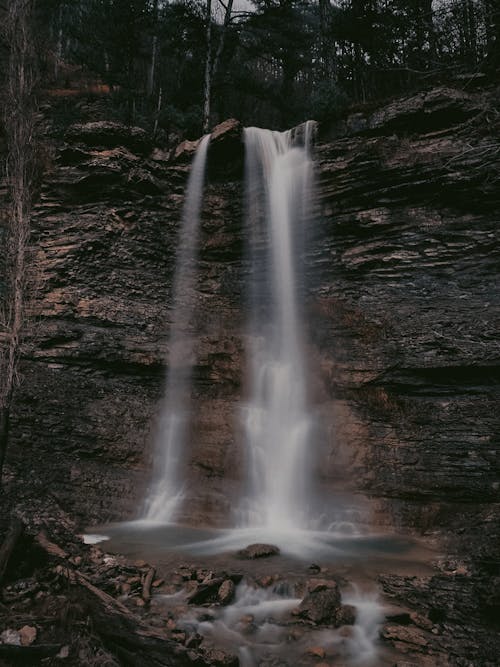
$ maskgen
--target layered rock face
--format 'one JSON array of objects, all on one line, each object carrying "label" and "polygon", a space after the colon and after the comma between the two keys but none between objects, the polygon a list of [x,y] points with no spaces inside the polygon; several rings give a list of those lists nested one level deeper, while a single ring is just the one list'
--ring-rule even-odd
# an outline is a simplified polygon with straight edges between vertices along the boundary
[{"label": "layered rock face", "polygon": [[[309,352],[314,379],[312,400],[325,422],[320,478],[327,489],[342,485],[371,498],[371,523],[451,536],[462,529],[469,538],[475,531],[497,533],[499,442],[498,406],[500,370],[498,264],[499,149],[498,118],[491,95],[473,96],[442,90],[391,105],[371,115],[357,114],[330,131],[317,146],[318,214],[310,229],[307,262],[307,319],[311,333]],[[107,127],[73,128],[64,144],[58,146],[36,210],[36,260],[38,287],[34,307],[36,322],[32,348],[23,361],[23,383],[16,400],[9,465],[51,490],[60,502],[87,523],[133,516],[150,474],[149,446],[164,382],[167,330],[177,234],[190,148],[171,156],[150,148],[140,132]],[[236,127],[230,125],[231,149],[214,148],[203,215],[196,317],[192,327],[197,339],[194,382],[192,443],[184,465],[191,492],[184,519],[222,523],[230,514],[231,497],[241,483],[243,455],[237,417],[244,390],[245,263],[240,150]]]}]

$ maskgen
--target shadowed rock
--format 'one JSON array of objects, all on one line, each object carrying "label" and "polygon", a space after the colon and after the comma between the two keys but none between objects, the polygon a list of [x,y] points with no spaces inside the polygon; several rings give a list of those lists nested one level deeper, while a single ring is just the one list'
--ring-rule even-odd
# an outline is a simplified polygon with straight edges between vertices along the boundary
[{"label": "shadowed rock", "polygon": [[137,127],[131,127],[120,123],[108,121],[98,121],[81,124],[74,124],[66,131],[66,139],[71,142],[79,143],[94,147],[114,148],[121,146],[129,148],[133,151],[142,154],[148,152],[152,146],[150,139],[144,129]]},{"label": "shadowed rock", "polygon": [[275,555],[279,555],[280,551],[279,548],[273,545],[260,543],[255,543],[257,544],[252,544],[237,552],[238,556],[245,559],[253,559],[269,557]]}]

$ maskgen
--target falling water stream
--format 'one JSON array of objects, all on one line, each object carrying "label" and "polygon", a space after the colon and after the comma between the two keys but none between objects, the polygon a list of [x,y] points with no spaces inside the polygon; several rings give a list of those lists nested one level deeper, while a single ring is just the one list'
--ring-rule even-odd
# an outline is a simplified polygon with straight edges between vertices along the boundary
[{"label": "falling water stream", "polygon": [[200,142],[190,172],[182,217],[173,284],[173,299],[172,318],[169,336],[169,356],[165,392],[155,439],[154,479],[146,499],[143,514],[144,519],[165,523],[172,522],[183,498],[183,484],[181,470],[181,462],[189,427],[189,417],[193,346],[193,336],[189,330],[195,304],[194,300],[200,219],[206,164],[210,135],[206,135]]},{"label": "falling water stream", "polygon": [[296,140],[291,130],[283,133],[257,128],[245,129],[247,202],[251,263],[249,335],[250,399],[242,411],[248,464],[248,493],[240,510],[240,524],[280,531],[310,527],[308,513],[313,453],[311,447],[313,423],[307,400],[307,371],[303,345],[302,320],[298,289],[301,276],[298,244],[309,218],[312,180],[312,165],[308,148],[311,132],[311,124],[305,124],[301,139]]}]

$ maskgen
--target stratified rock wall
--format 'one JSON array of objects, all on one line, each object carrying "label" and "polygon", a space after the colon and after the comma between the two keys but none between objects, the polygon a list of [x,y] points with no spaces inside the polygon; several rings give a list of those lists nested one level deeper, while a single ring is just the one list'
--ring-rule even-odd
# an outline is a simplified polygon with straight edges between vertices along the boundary
[{"label": "stratified rock wall", "polygon": [[[442,90],[394,104],[366,117],[358,114],[330,131],[330,138],[317,146],[318,216],[309,236],[307,316],[312,334],[310,353],[315,375],[313,398],[327,425],[321,475],[326,487],[344,484],[371,497],[375,523],[450,534],[464,527],[469,535],[481,521],[492,531],[498,502],[500,344],[498,338],[500,315],[498,226],[500,157],[497,114],[492,95],[473,96]],[[39,288],[34,309],[37,315],[34,343],[23,364],[23,384],[17,396],[9,464],[46,487],[85,522],[132,516],[148,476],[150,442],[163,385],[172,274],[187,165],[182,152],[171,157],[157,150],[150,154],[143,134],[105,125],[102,141],[95,123],[91,130],[74,127],[58,150],[36,211],[36,241]],[[241,482],[242,452],[238,445],[237,408],[244,386],[244,277],[241,166],[236,158],[237,128],[230,124],[232,146],[222,171],[213,165],[204,209],[197,315],[193,326],[198,336],[193,441],[186,459],[186,474],[192,488],[186,519],[222,521],[230,512],[231,495]]]}]

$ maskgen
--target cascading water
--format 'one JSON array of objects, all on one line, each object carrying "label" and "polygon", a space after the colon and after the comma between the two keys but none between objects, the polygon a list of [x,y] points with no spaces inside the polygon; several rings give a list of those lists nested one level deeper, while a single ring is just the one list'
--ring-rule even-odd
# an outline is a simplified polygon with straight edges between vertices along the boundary
[{"label": "cascading water", "polygon": [[193,337],[188,333],[194,307],[194,290],[200,221],[200,215],[210,134],[200,141],[190,172],[182,217],[173,285],[173,301],[172,318],[169,336],[169,358],[164,399],[155,441],[155,477],[144,507],[143,518],[151,521],[164,522],[172,521],[183,497],[183,487],[180,468],[184,446],[188,432],[191,376],[192,372]]},{"label": "cascading water", "polygon": [[310,213],[312,178],[312,164],[308,150],[313,124],[308,122],[302,129],[302,136],[297,137],[290,131],[281,133],[257,128],[245,129],[247,201],[251,243],[252,281],[250,300],[249,362],[250,366],[250,401],[243,411],[244,434],[247,440],[249,483],[248,496],[241,511],[243,524],[281,531],[310,527],[308,512],[313,454],[309,446],[314,426],[307,400],[307,372],[302,339],[298,283],[301,272],[297,246]]}]

